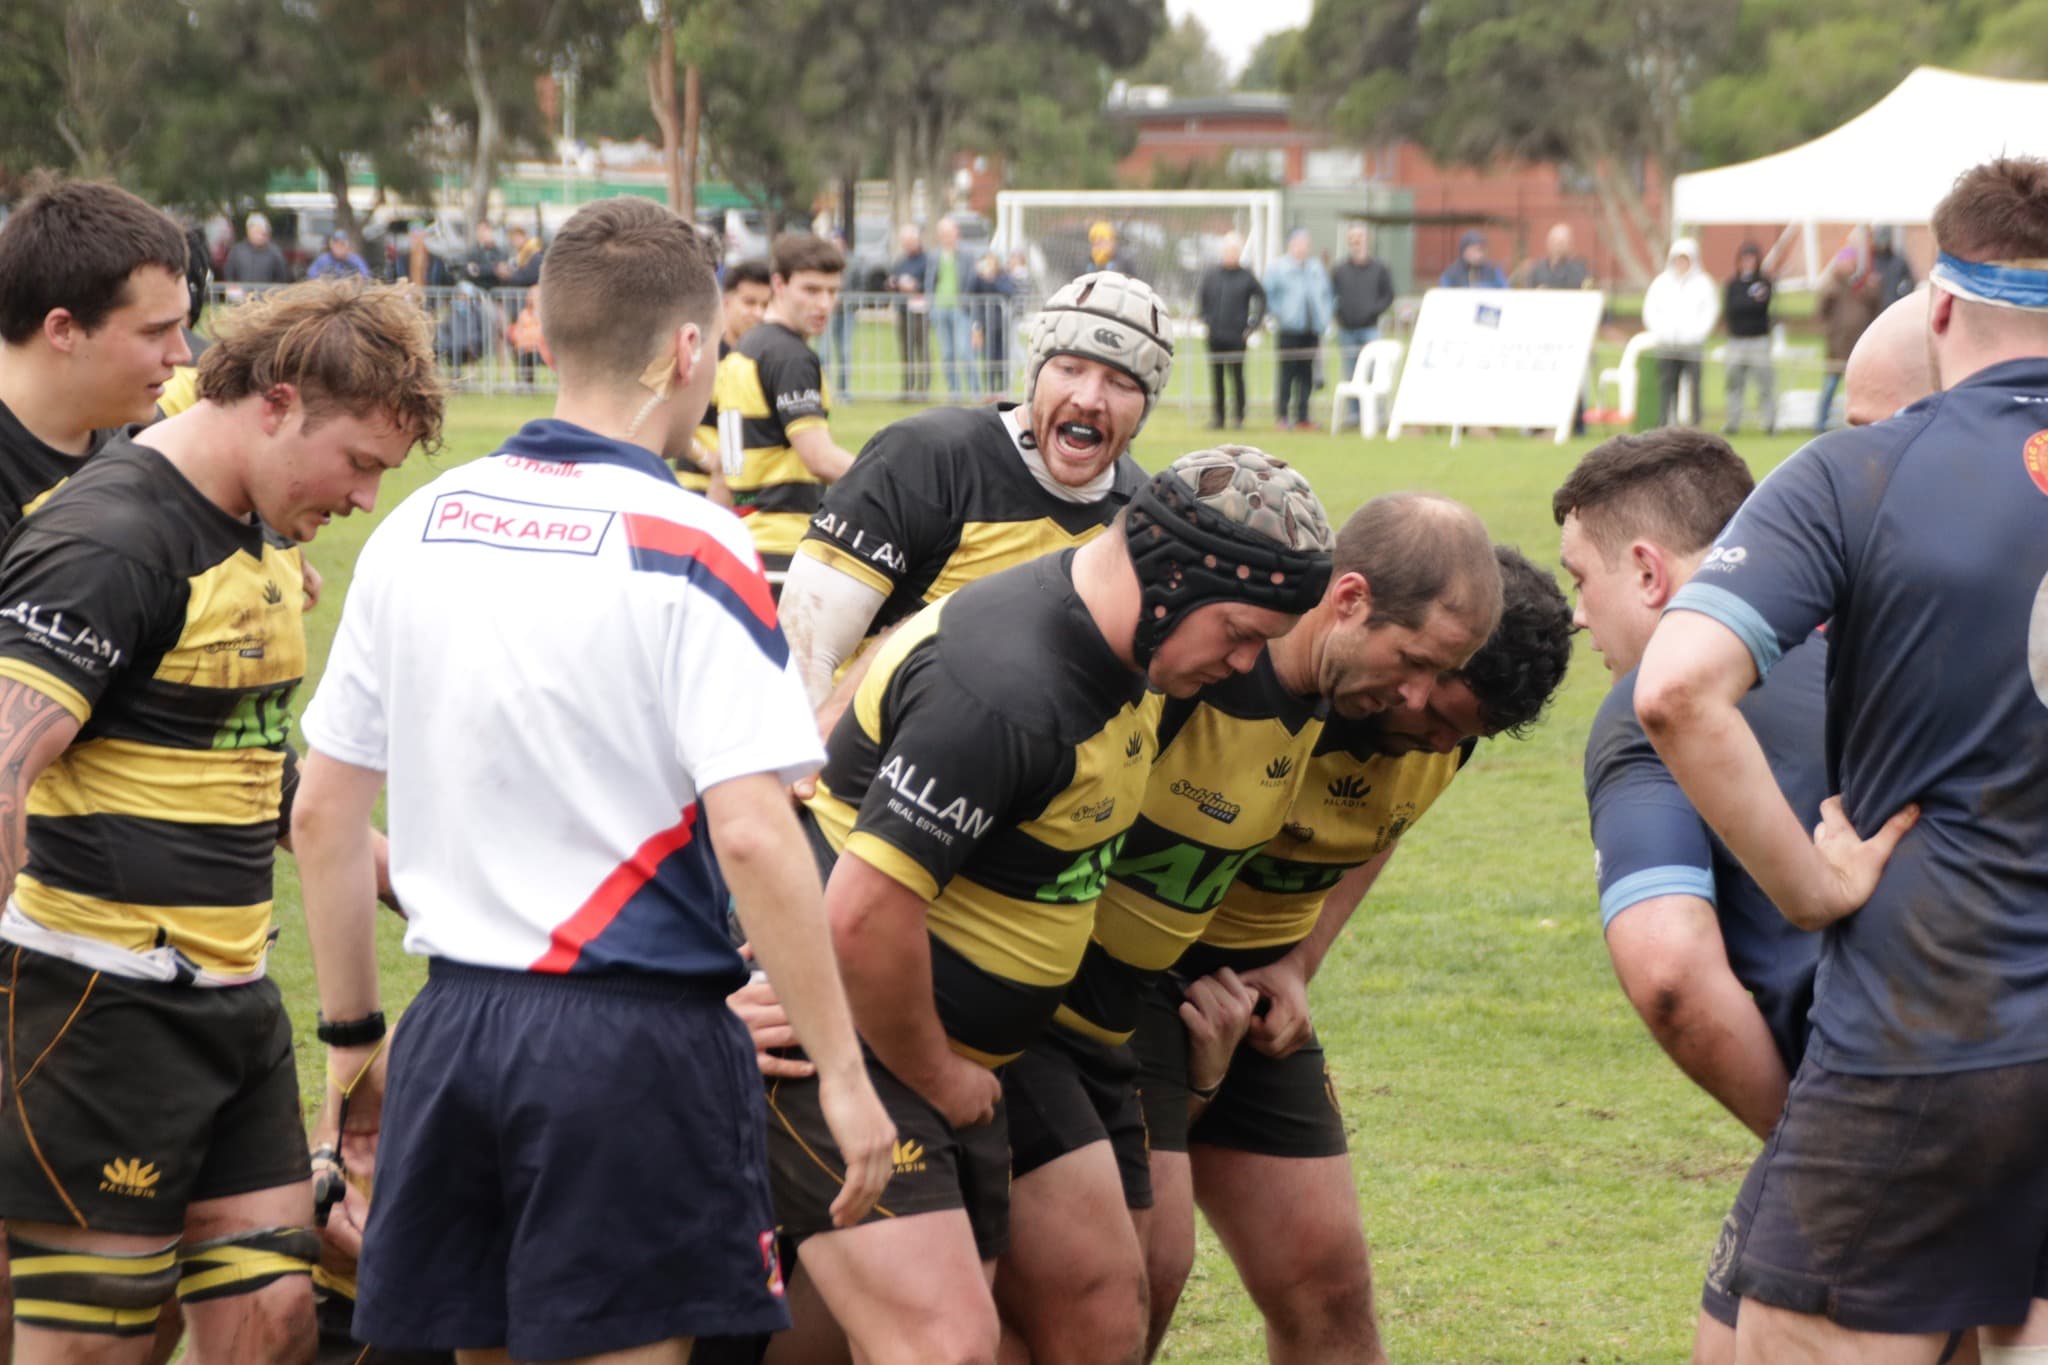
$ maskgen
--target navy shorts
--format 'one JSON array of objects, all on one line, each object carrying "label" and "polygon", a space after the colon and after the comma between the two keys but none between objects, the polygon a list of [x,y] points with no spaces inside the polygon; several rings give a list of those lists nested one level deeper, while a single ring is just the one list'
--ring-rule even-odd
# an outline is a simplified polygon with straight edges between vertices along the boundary
[{"label": "navy shorts", "polygon": [[1013,1175],[1020,1177],[1097,1141],[1108,1141],[1115,1156],[1127,1208],[1148,1209],[1154,1204],[1145,1121],[1136,1085],[1138,1064],[1129,1044],[1113,1047],[1054,1025],[999,1073],[1008,1112]]},{"label": "navy shorts", "polygon": [[1919,1335],[2022,1321],[2035,1297],[2048,1297],[2048,1161],[2042,1160],[2048,1123],[2048,1062],[1927,1076],[1864,1076],[1830,1072],[1808,1059],[1794,1078],[1782,1119],[1742,1187],[1710,1269],[1709,1284],[1736,1295],[1800,1313],[1823,1316],[1851,1330]]},{"label": "navy shorts", "polygon": [[354,1329],[358,1339],[389,1349],[508,1349],[514,1358],[543,1360],[615,1351],[672,1338],[773,1331],[788,1326],[769,1200],[761,1087],[751,1041],[718,988],[658,976],[541,974],[480,969],[438,959],[393,1040],[380,1150],[360,1272]]}]

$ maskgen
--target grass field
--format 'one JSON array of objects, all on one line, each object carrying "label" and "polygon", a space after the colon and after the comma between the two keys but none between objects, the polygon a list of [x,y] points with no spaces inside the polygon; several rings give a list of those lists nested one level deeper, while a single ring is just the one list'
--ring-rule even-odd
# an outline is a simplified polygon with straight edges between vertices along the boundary
[{"label": "grass field", "polygon": [[[1397,1362],[1655,1362],[1686,1357],[1705,1255],[1756,1142],[1680,1075],[1651,1041],[1615,985],[1601,944],[1579,764],[1587,730],[1608,676],[1583,644],[1553,713],[1528,740],[1485,743],[1459,780],[1414,832],[1313,983],[1313,1002],[1346,1110],[1388,1347]],[[1564,447],[1518,438],[1384,442],[1276,432],[1259,416],[1245,438],[1303,468],[1337,520],[1366,498],[1389,489],[1436,488],[1469,502],[1496,533],[1548,566],[1557,562],[1549,495],[1589,441]],[[1164,1358],[1177,1362],[1246,1362],[1264,1359],[1258,1317],[1207,1233]],[[466,398],[454,403],[445,451],[431,462],[417,456],[384,483],[383,508],[446,469],[488,452],[503,434],[547,409],[541,400]],[[287,857],[278,870],[279,943],[273,968],[293,1006],[309,1103],[321,1082],[313,986],[301,924],[296,876]],[[307,620],[315,682],[334,631],[354,558],[374,519],[358,517],[329,526],[309,552],[328,580],[322,605]],[[1154,466],[1213,439],[1178,413],[1163,410],[1141,438],[1141,459]],[[386,917],[383,957],[387,1010],[403,1007],[424,974],[399,952],[396,921]],[[860,402],[833,414],[834,433],[851,449],[908,408]],[[1759,473],[1787,456],[1795,438],[1746,440],[1742,451]]]}]

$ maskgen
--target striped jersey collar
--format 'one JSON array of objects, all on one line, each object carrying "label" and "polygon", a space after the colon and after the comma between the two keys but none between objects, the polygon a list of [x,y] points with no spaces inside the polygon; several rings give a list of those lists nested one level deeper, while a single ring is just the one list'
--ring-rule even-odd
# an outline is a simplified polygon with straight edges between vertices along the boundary
[{"label": "striped jersey collar", "polygon": [[671,483],[674,477],[661,459],[645,447],[611,439],[581,426],[554,418],[532,420],[502,444],[498,453],[551,462],[612,464],[641,472]]}]

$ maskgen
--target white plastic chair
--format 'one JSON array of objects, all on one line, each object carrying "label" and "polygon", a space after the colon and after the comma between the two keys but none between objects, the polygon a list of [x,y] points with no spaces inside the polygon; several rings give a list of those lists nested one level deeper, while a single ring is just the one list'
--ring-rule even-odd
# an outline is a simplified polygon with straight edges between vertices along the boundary
[{"label": "white plastic chair", "polygon": [[1618,366],[1602,370],[1599,375],[1596,390],[1603,394],[1611,385],[1615,389],[1616,397],[1615,407],[1624,423],[1633,422],[1637,412],[1639,379],[1639,359],[1642,352],[1652,344],[1652,335],[1646,332],[1639,332],[1631,337],[1625,346]]},{"label": "white plastic chair", "polygon": [[1392,400],[1404,349],[1402,342],[1389,339],[1368,342],[1361,350],[1352,375],[1349,379],[1334,386],[1330,424],[1331,435],[1338,434],[1341,425],[1343,404],[1348,397],[1356,399],[1359,407],[1361,436],[1368,439],[1378,436],[1382,426],[1381,399]]}]

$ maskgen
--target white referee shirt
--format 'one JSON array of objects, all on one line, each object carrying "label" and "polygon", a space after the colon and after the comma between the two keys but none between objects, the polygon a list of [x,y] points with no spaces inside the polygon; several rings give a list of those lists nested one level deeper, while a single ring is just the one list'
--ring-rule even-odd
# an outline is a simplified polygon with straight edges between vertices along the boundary
[{"label": "white referee shirt", "polygon": [[727,897],[696,800],[702,790],[742,775],[771,773],[786,783],[818,769],[824,756],[811,711],[793,673],[756,552],[739,519],[680,487],[652,453],[556,420],[532,421],[492,456],[450,471],[404,501],[371,536],[358,562],[325,673],[302,721],[310,746],[340,761],[386,773],[392,883],[409,916],[407,950],[486,967],[553,972],[636,971],[738,979],[741,965],[724,932]]}]

